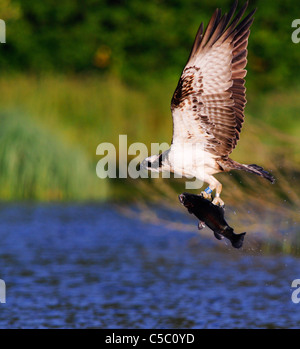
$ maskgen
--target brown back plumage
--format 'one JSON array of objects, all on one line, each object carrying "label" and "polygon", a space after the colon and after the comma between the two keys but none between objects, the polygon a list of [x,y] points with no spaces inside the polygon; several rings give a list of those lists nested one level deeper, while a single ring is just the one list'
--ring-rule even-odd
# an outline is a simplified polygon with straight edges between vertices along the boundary
[{"label": "brown back plumage", "polygon": [[244,110],[246,102],[244,80],[246,73],[245,67],[247,62],[247,47],[250,31],[249,29],[253,21],[254,10],[241,21],[247,7],[247,1],[232,20],[237,7],[237,0],[228,13],[221,16],[221,12],[218,8],[211,18],[203,34],[203,22],[199,27],[188,61],[183,71],[172,99],[171,106],[173,118],[173,138],[172,143],[186,142],[203,143],[205,150],[215,155],[225,157],[229,155],[236,146],[244,119]]}]

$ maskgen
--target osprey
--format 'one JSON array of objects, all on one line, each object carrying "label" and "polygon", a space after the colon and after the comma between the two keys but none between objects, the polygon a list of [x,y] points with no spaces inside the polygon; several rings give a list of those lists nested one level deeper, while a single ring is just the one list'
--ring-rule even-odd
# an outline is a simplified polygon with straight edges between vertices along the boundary
[{"label": "osprey", "polygon": [[[274,183],[274,178],[260,166],[254,164],[250,165],[241,164],[229,158],[238,141],[244,119],[244,110],[246,102],[245,93],[245,83],[248,39],[255,9],[241,21],[248,5],[247,1],[234,18],[237,6],[237,0],[228,13],[221,16],[221,11],[217,8],[204,31],[202,22],[199,28],[189,57],[172,98],[171,107],[173,122],[173,135],[171,148],[161,154],[150,156],[142,162],[141,167],[156,172],[168,171],[181,174],[187,177],[195,177],[210,185],[200,194],[205,198],[211,199],[211,193],[215,190],[214,204],[223,206],[224,204],[220,197],[222,185],[213,175],[222,172],[227,172],[233,170],[244,170],[261,176]],[[190,151],[194,145],[198,145],[196,153]]]}]

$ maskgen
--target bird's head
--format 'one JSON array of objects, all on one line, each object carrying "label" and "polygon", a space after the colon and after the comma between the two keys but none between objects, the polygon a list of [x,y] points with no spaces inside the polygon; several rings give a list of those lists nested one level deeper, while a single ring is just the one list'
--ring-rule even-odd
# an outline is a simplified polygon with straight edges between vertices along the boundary
[{"label": "bird's head", "polygon": [[146,170],[150,170],[153,172],[161,172],[162,170],[162,154],[157,154],[159,155],[155,155],[148,157],[142,161],[141,165],[141,169]]}]

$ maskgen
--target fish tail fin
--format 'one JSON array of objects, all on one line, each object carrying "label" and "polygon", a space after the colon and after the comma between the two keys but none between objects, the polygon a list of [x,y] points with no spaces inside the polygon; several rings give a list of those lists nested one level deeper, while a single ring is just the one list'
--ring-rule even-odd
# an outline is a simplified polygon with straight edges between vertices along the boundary
[{"label": "fish tail fin", "polygon": [[230,240],[233,247],[237,248],[241,248],[243,244],[244,240],[244,239],[246,232],[239,234],[233,234]]}]

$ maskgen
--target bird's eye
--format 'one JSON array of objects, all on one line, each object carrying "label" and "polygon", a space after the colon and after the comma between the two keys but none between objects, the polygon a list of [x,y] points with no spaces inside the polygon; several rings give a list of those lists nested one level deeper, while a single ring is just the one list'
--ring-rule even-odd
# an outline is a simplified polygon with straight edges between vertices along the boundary
[{"label": "bird's eye", "polygon": [[150,167],[152,166],[152,162],[148,161],[148,162],[147,166]]}]

